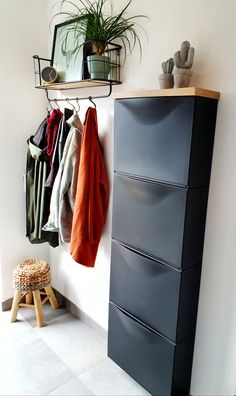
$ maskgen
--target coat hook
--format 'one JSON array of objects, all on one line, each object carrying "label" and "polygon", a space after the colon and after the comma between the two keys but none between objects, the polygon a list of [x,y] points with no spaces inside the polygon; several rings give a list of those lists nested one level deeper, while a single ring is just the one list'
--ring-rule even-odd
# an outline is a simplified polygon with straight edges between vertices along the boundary
[{"label": "coat hook", "polygon": [[94,105],[94,106],[96,110],[96,105],[92,98],[92,96],[88,96],[90,97],[88,98],[93,105]]},{"label": "coat hook", "polygon": [[68,97],[67,99],[66,97],[66,102],[70,104],[73,108],[76,113],[76,108],[75,107],[71,102]]},{"label": "coat hook", "polygon": [[80,110],[79,98],[77,97],[75,99],[78,107],[77,114]]}]

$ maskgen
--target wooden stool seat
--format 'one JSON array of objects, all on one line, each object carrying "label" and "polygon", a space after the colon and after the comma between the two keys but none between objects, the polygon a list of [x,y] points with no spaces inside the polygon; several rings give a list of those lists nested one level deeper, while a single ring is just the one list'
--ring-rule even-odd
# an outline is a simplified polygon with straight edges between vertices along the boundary
[{"label": "wooden stool seat", "polygon": [[[44,326],[44,323],[42,305],[48,300],[49,300],[53,309],[59,308],[59,305],[50,284],[51,279],[50,268],[49,264],[42,260],[30,259],[23,261],[15,267],[13,278],[13,283],[15,288],[15,292],[11,312],[11,322],[15,322],[18,314],[19,307],[35,308],[37,321],[37,325],[40,327]],[[25,296],[26,302],[21,302]],[[41,300],[41,295],[46,297]]]}]

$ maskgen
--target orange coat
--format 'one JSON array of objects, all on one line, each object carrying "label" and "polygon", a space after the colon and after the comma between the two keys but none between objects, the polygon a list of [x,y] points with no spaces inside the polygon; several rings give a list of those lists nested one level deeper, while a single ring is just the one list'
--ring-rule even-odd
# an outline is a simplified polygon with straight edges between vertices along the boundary
[{"label": "orange coat", "polygon": [[89,107],[86,114],[81,145],[80,161],[75,202],[72,227],[70,253],[75,261],[86,266],[90,267],[94,266],[99,243],[105,221],[108,204],[108,185],[103,156],[99,140],[98,133],[97,116],[96,109]]}]

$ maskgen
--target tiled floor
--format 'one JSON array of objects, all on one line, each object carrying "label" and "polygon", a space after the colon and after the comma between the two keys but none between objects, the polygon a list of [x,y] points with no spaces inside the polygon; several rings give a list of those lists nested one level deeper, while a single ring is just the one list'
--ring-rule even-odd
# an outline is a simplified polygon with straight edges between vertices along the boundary
[{"label": "tiled floor", "polygon": [[45,327],[41,328],[36,327],[34,311],[22,308],[18,317],[18,321],[14,323],[9,323],[10,312],[0,312],[0,395],[8,396],[19,395],[56,395],[60,396],[81,395],[112,395],[116,396],[121,395],[136,396],[149,394],[111,360],[107,356],[107,341],[86,324],[82,322],[63,309],[53,310],[45,304],[44,309]]}]

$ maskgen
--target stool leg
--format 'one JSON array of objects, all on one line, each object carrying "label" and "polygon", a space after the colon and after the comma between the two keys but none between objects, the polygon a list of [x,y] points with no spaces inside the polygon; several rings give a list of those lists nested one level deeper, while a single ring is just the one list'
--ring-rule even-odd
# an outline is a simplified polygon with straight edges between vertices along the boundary
[{"label": "stool leg", "polygon": [[31,291],[29,291],[26,296],[26,304],[32,304],[33,300],[33,296]]},{"label": "stool leg", "polygon": [[37,322],[38,327],[43,327],[45,325],[43,317],[42,305],[41,301],[40,294],[39,290],[35,290],[33,291],[33,295],[34,301],[36,314]]},{"label": "stool leg", "polygon": [[45,286],[45,288],[44,288],[46,292],[48,297],[49,297],[49,300],[53,309],[55,309],[59,308],[59,305],[54,293],[51,287],[51,285],[47,285],[49,286]]},{"label": "stool leg", "polygon": [[16,320],[19,308],[19,304],[21,299],[21,291],[19,290],[15,290],[14,298],[13,301],[11,311],[11,315],[10,322],[15,322]]}]

